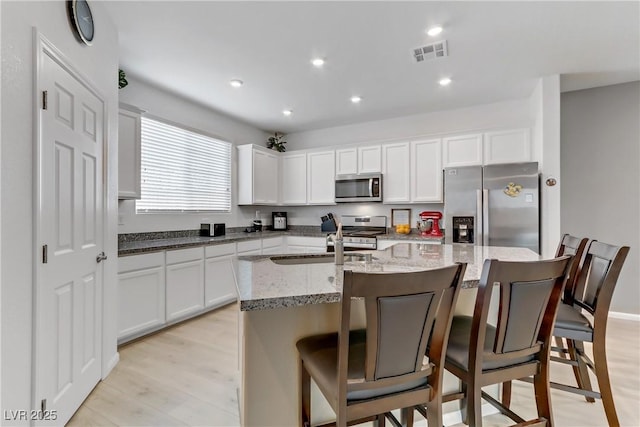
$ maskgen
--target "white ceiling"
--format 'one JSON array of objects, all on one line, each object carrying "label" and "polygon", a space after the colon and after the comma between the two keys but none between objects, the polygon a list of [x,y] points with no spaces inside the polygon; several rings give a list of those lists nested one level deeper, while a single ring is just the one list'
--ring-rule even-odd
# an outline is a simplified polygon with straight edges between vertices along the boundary
[{"label": "white ceiling", "polygon": [[[265,130],[287,133],[528,97],[540,76],[561,74],[562,91],[640,80],[640,2],[395,2],[303,2],[114,1],[103,3],[119,30],[122,67],[127,73]],[[412,49],[443,38],[448,41],[449,57],[417,64],[412,57]],[[445,28],[439,37],[431,38],[424,31],[437,23]],[[326,58],[326,65],[321,69],[314,68],[309,61],[316,56]],[[447,87],[440,87],[436,81],[447,75],[454,81]],[[229,81],[234,78],[244,80],[243,88],[231,88]],[[357,94],[364,99],[359,105],[352,104],[348,98]],[[282,116],[283,109],[293,109],[291,117]]]}]

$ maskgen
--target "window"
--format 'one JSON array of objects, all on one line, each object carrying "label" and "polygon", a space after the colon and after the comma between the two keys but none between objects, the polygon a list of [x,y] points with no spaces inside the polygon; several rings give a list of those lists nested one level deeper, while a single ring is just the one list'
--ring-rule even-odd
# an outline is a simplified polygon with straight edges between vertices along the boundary
[{"label": "window", "polygon": [[142,117],[141,150],[141,198],[136,204],[137,213],[154,212],[187,212],[208,211],[229,212],[231,205],[231,144],[226,142],[158,121]]}]

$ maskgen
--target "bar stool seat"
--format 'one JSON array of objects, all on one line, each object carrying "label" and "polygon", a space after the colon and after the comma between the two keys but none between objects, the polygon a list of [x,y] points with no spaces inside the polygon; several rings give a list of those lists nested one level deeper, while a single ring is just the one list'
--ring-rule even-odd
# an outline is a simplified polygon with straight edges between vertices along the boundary
[{"label": "bar stool seat", "polygon": [[553,336],[591,342],[593,339],[593,328],[587,317],[573,306],[567,304],[561,303],[558,310],[556,321],[554,327]]}]

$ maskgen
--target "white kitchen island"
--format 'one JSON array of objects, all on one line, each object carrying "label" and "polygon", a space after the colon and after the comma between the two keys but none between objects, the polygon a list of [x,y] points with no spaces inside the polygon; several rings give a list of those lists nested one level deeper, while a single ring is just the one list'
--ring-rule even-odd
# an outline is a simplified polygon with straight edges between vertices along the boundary
[{"label": "white kitchen island", "polygon": [[[367,272],[403,272],[435,268],[459,262],[467,262],[467,267],[462,290],[455,312],[471,314],[475,293],[484,260],[494,258],[503,260],[526,261],[539,260],[539,255],[528,249],[463,245],[433,245],[417,243],[401,243],[382,251],[372,251],[372,261],[345,261],[344,266],[337,266],[329,259],[319,259],[327,254],[317,254],[295,260],[280,256],[255,256],[239,257],[236,268],[236,278],[239,292],[240,320],[240,418],[243,426],[299,426],[299,396],[298,377],[300,368],[295,344],[301,337],[339,330],[339,305],[344,270]],[[312,387],[312,423],[334,420],[335,415],[318,390]],[[457,388],[457,380],[445,377],[445,390]],[[359,324],[353,324],[352,328],[364,326],[364,314],[361,310]]]}]

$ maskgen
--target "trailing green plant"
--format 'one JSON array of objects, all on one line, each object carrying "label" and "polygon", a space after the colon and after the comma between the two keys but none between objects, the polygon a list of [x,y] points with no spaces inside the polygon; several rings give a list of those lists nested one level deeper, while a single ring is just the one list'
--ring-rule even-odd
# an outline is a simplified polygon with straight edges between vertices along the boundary
[{"label": "trailing green plant", "polygon": [[128,85],[128,81],[127,81],[125,72],[121,69],[119,69],[119,89],[121,89],[127,86]]},{"label": "trailing green plant", "polygon": [[284,136],[283,134],[279,134],[275,131],[274,136],[268,138],[267,144],[267,148],[275,150],[279,152],[285,152],[286,150],[285,144],[288,142],[284,141]]}]

